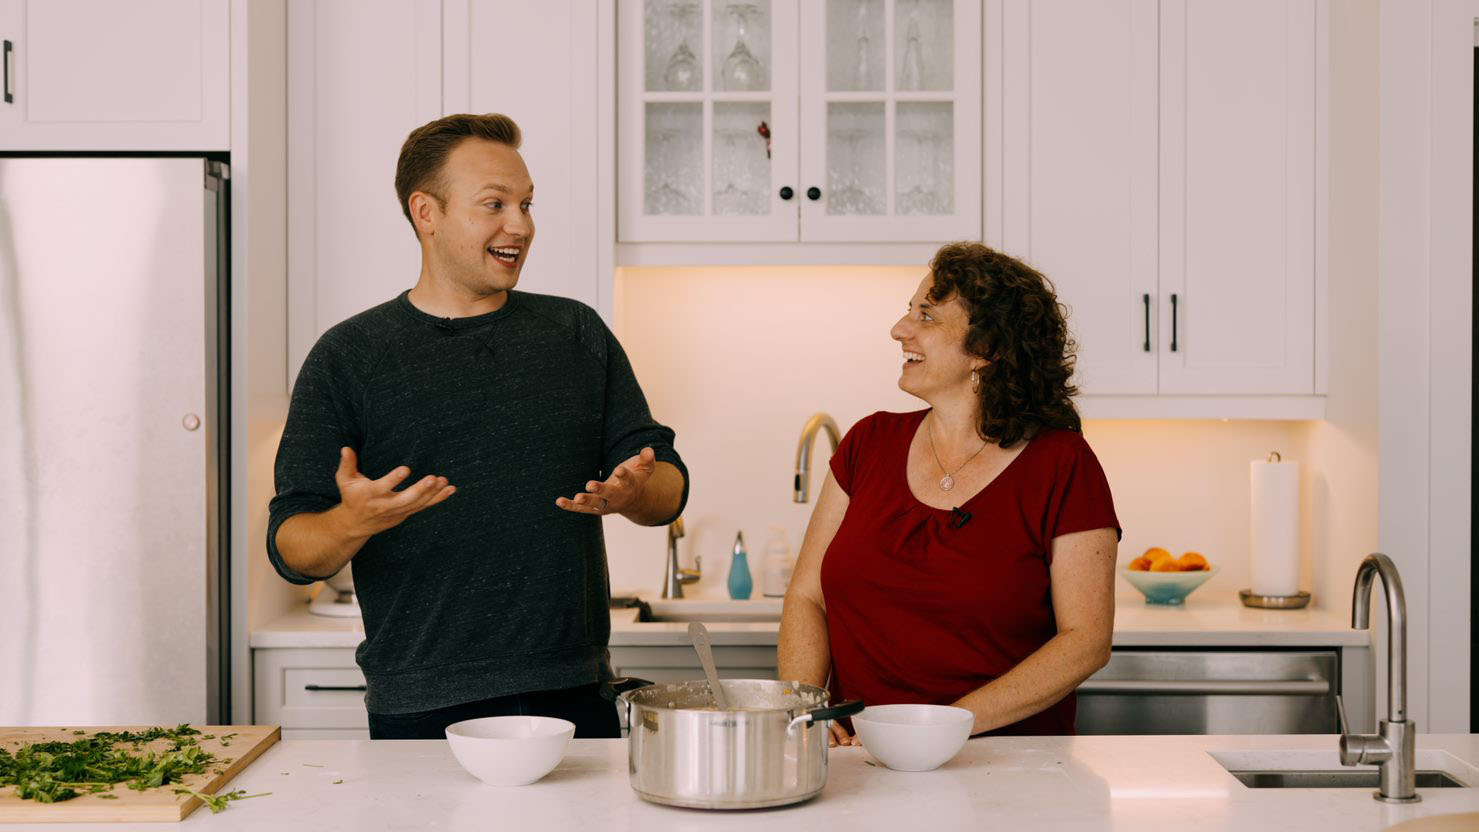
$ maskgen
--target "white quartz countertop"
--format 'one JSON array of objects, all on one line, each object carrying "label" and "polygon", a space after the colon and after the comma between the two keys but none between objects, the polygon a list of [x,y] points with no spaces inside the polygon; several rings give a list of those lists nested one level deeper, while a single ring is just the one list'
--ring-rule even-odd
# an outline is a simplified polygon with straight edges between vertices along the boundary
[{"label": "white quartz countertop", "polygon": [[[543,780],[523,787],[490,787],[461,770],[445,741],[284,741],[272,747],[228,785],[266,796],[232,803],[221,815],[200,808],[181,824],[126,824],[131,832],[184,829],[233,830],[466,830],[515,829],[662,832],[666,830],[888,830],[1178,830],[1217,831],[1330,830],[1365,832],[1417,817],[1479,810],[1479,788],[1420,789],[1421,803],[1393,806],[1373,800],[1371,789],[1248,789],[1227,773],[1211,754],[1240,754],[1252,760],[1292,758],[1338,768],[1334,736],[1251,736],[983,738],[970,741],[957,757],[934,772],[904,773],[877,766],[862,747],[831,750],[828,783],[819,797],[792,807],[734,812],[678,809],[644,802],[629,787],[625,740],[574,740],[561,764]],[[1418,767],[1443,766],[1471,782],[1479,772],[1479,735],[1426,735],[1418,738]],[[6,830],[57,830],[50,825],[5,825]],[[69,824],[69,829],[101,829],[99,824]]]},{"label": "white quartz countertop", "polygon": [[[1138,596],[1118,595],[1113,642],[1115,646],[1237,646],[1241,647],[1370,646],[1370,632],[1350,628],[1349,610],[1318,607],[1299,610],[1262,610],[1243,607],[1235,593],[1194,594],[1181,606],[1149,606]],[[363,626],[358,618],[330,618],[309,614],[305,606],[250,632],[251,648],[340,648],[357,646],[363,637]],[[638,622],[636,608],[612,610],[612,646],[689,645],[686,622]],[[778,625],[773,622],[719,622],[707,624],[714,645],[776,645]],[[778,610],[778,599],[762,599],[746,603]]]}]

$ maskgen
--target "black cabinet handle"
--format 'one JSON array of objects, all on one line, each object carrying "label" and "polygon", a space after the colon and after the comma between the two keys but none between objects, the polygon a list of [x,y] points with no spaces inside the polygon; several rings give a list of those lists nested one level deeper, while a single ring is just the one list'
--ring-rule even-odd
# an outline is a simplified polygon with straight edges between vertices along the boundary
[{"label": "black cabinet handle", "polygon": [[3,94],[4,102],[8,104],[13,102],[13,95],[11,87],[11,70],[12,56],[14,49],[13,43],[8,40],[3,40],[3,57],[0,57],[0,62],[3,62]]},{"label": "black cabinet handle", "polygon": [[813,201],[818,201],[821,197],[821,190],[814,186],[807,189],[806,196]]},{"label": "black cabinet handle", "polygon": [[311,684],[307,684],[303,688],[308,691],[360,691],[362,692],[367,690],[367,685],[364,684],[351,686],[338,686]]},{"label": "black cabinet handle", "polygon": [[1144,309],[1144,335],[1143,350],[1147,352],[1151,351],[1150,333],[1151,299],[1151,295],[1147,293],[1142,296]]},{"label": "black cabinet handle", "polygon": [[1170,295],[1172,310],[1172,329],[1170,349],[1173,353],[1178,350],[1178,296],[1175,292]]},{"label": "black cabinet handle", "polygon": [[794,195],[794,190],[789,186],[782,186],[779,191],[779,195],[782,200],[788,201],[792,199]]}]

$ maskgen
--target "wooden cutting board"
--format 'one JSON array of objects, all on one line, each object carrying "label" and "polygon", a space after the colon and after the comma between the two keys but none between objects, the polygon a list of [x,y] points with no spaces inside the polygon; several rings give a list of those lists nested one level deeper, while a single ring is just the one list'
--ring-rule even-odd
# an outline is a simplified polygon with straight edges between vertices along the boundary
[{"label": "wooden cutting board", "polygon": [[[172,784],[139,792],[120,782],[107,791],[91,794],[85,792],[70,800],[48,804],[17,798],[15,786],[0,787],[0,823],[91,822],[166,822],[182,820],[203,803],[191,795],[174,793]],[[220,760],[200,774],[187,776],[179,785],[204,794],[214,794],[280,737],[280,726],[215,726],[197,725],[200,735],[194,736],[199,745]],[[152,726],[90,727],[69,726],[64,728],[40,727],[12,728],[0,727],[0,746],[13,753],[22,745],[53,741],[73,741],[81,738],[75,731],[85,731],[88,736],[101,731],[115,732],[148,730]],[[169,750],[170,740],[159,740],[139,747],[159,751]],[[116,795],[116,799],[103,799],[104,794]]]}]

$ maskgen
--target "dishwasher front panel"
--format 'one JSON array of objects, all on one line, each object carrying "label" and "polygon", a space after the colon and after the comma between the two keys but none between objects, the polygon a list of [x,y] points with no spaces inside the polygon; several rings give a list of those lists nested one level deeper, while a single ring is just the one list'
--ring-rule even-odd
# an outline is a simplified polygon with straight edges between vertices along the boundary
[{"label": "dishwasher front panel", "polygon": [[1335,696],[1339,691],[1339,658],[1336,650],[1226,650],[1116,649],[1107,665],[1078,687],[1077,732],[1088,735],[1179,734],[1320,734],[1337,732]]}]

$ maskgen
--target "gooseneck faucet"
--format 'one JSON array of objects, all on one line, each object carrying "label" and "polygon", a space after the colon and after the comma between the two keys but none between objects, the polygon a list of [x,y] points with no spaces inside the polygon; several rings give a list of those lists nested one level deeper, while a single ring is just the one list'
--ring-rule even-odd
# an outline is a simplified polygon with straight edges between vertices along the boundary
[{"label": "gooseneck faucet", "polygon": [[841,440],[840,432],[834,420],[826,412],[819,412],[812,415],[803,428],[797,450],[793,500],[797,503],[806,503],[809,499],[809,479],[812,447],[819,430],[825,429],[833,452],[837,450]]},{"label": "gooseneck faucet", "polygon": [[667,552],[664,581],[661,597],[665,599],[683,598],[683,585],[698,581],[701,576],[701,557],[696,555],[695,560],[696,568],[691,570],[679,568],[677,541],[685,535],[683,522],[680,516],[669,525],[667,532]]},{"label": "gooseneck faucet", "polygon": [[1352,626],[1357,629],[1369,629],[1370,597],[1373,579],[1379,573],[1381,577],[1388,611],[1388,719],[1380,721],[1378,734],[1349,734],[1342,700],[1337,699],[1341,729],[1339,754],[1342,765],[1379,764],[1379,789],[1373,797],[1384,802],[1407,803],[1421,800],[1415,789],[1415,755],[1416,723],[1407,719],[1406,704],[1406,610],[1402,583],[1395,564],[1383,553],[1371,553],[1362,561],[1355,580],[1352,613]]}]

